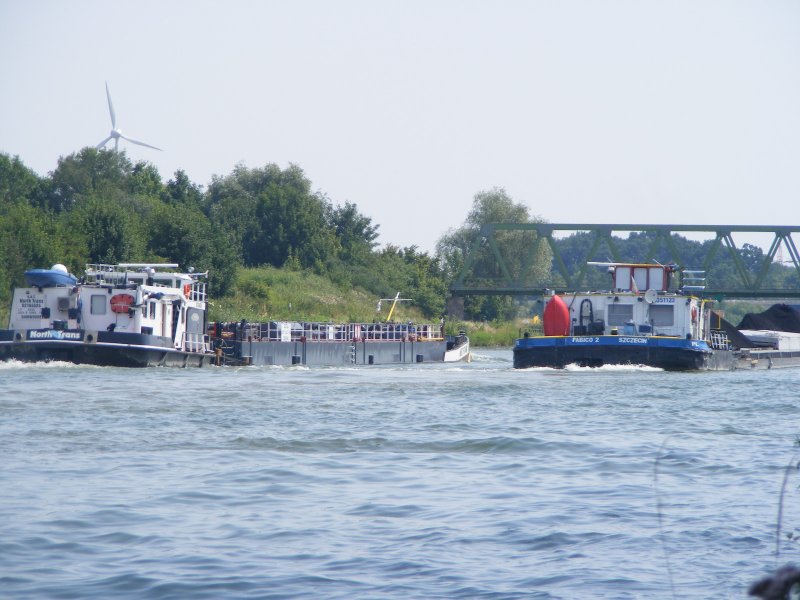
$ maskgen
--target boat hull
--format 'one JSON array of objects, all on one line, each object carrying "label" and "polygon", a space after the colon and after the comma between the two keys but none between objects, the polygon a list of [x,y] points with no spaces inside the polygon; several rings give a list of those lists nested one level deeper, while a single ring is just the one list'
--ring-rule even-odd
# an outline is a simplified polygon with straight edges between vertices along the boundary
[{"label": "boat hull", "polygon": [[210,353],[180,351],[168,346],[166,340],[157,336],[114,332],[93,332],[81,330],[63,330],[42,329],[24,331],[0,330],[0,360],[15,360],[26,362],[62,361],[78,364],[140,368],[157,366],[180,367],[200,367],[214,364],[214,355]]},{"label": "boat hull", "polygon": [[674,371],[708,370],[712,365],[713,352],[704,341],[675,338],[606,335],[596,336],[558,337],[532,337],[519,339],[515,344],[513,354],[513,363],[515,368],[544,367],[563,368],[571,364],[592,367],[598,367],[606,365],[644,365]]},{"label": "boat hull", "polygon": [[313,340],[282,341],[231,340],[220,344],[222,364],[249,364],[259,366],[285,366],[302,365],[315,367],[322,366],[415,364],[433,362],[443,362],[447,344],[445,340],[417,341],[404,340],[360,341]]},{"label": "boat hull", "polygon": [[685,340],[674,338],[614,336],[532,337],[517,340],[514,347],[514,368],[544,367],[563,368],[571,364],[592,367],[600,367],[606,365],[641,365],[659,368],[669,371],[714,371],[800,367],[800,351],[768,349],[751,349],[727,350],[711,349],[705,341]]}]

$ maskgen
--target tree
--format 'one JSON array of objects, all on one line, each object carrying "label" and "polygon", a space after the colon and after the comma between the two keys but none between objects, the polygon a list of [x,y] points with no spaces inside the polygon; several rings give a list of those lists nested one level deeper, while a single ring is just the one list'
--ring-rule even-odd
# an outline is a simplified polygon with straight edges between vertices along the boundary
[{"label": "tree", "polygon": [[262,187],[259,174],[241,165],[237,165],[231,174],[225,177],[214,176],[205,196],[204,211],[214,226],[226,232],[243,264],[248,264],[244,256],[245,240],[251,240],[256,234],[256,209],[258,195]]},{"label": "tree", "polygon": [[310,190],[311,184],[299,166],[291,165],[283,171],[273,163],[259,169],[250,169],[238,164],[232,174],[224,178],[214,178],[207,194],[206,210],[214,224],[227,230],[238,248],[246,266],[270,265],[281,267],[290,260],[297,260],[303,268],[318,267],[336,254],[338,247],[334,233],[327,220],[329,206],[322,194],[313,194]]},{"label": "tree", "polygon": [[79,153],[60,158],[56,169],[51,174],[52,187],[46,202],[47,207],[58,212],[72,209],[80,200],[93,194],[106,195],[115,192],[127,191],[128,180],[132,172],[132,166],[124,151],[120,152],[90,148],[84,148]]},{"label": "tree", "polygon": [[165,202],[174,203],[185,204],[198,207],[202,207],[203,195],[201,186],[194,184],[189,178],[185,171],[178,169],[174,175],[174,179],[169,180],[166,186]]},{"label": "tree", "polygon": [[18,156],[11,157],[6,154],[0,153],[0,204],[5,206],[12,203],[25,202],[36,206],[41,205],[46,188],[45,182],[33,171],[24,165]]},{"label": "tree", "polygon": [[68,220],[74,232],[81,232],[85,236],[89,262],[94,263],[111,264],[132,260],[145,255],[146,239],[138,222],[133,216],[131,209],[112,199],[90,195],[82,199],[70,213]]},{"label": "tree", "polygon": [[139,161],[134,165],[128,180],[128,189],[131,194],[155,198],[159,198],[163,191],[163,185],[160,174],[155,166],[144,161]]},{"label": "tree", "polygon": [[[487,240],[476,246],[482,226],[489,223],[521,223],[542,222],[537,218],[533,218],[525,205],[514,202],[502,187],[475,194],[472,206],[462,227],[449,231],[437,241],[436,253],[442,272],[451,284],[463,270],[468,256],[472,253],[469,279],[484,285],[494,284],[506,275]],[[531,258],[531,251],[536,239],[535,231],[496,231],[492,241],[498,249],[508,273],[518,282],[544,278],[550,271],[551,253],[547,246],[540,244],[537,255]],[[465,299],[465,317],[487,320],[512,317],[515,310],[511,298],[502,296],[476,296]]]},{"label": "tree", "polygon": [[373,225],[371,219],[359,213],[356,204],[347,202],[342,206],[332,207],[328,220],[336,236],[341,247],[341,258],[347,262],[361,261],[372,252],[376,244],[379,226]]},{"label": "tree", "polygon": [[199,208],[184,204],[162,205],[154,214],[148,229],[150,236],[148,247],[150,252],[171,262],[176,262],[184,268],[193,267],[199,272],[209,271],[209,291],[212,296],[221,296],[226,294],[234,281],[238,258],[224,232],[216,230]]}]

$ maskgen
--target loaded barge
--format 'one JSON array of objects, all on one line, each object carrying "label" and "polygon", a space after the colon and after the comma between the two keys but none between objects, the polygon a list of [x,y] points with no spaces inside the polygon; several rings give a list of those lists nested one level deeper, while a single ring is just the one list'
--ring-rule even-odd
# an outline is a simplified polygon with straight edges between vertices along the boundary
[{"label": "loaded barge", "polygon": [[[169,366],[190,367],[237,365],[326,366],[408,364],[470,360],[469,341],[466,335],[445,336],[443,323],[424,324],[384,322],[339,324],[298,322],[237,323],[209,323],[205,277],[208,273],[180,272],[176,264],[124,263],[118,265],[90,264],[80,280],[60,264],[48,269],[33,269],[25,272],[26,286],[14,289],[8,329],[0,330],[0,359],[32,362],[56,360],[84,364],[131,367]],[[400,295],[394,299],[391,315]]]},{"label": "loaded barge", "polygon": [[543,315],[543,330],[536,334],[527,333],[513,344],[513,363],[515,368],[545,367],[562,368],[572,364],[587,367],[600,367],[606,365],[644,365],[674,371],[751,369],[800,366],[800,313],[788,305],[776,305],[760,315],[748,315],[737,328],[724,319],[713,301],[700,297],[704,287],[697,272],[687,272],[690,283],[674,289],[671,284],[678,269],[676,265],[624,263],[590,263],[607,269],[611,279],[609,290],[547,295]]}]

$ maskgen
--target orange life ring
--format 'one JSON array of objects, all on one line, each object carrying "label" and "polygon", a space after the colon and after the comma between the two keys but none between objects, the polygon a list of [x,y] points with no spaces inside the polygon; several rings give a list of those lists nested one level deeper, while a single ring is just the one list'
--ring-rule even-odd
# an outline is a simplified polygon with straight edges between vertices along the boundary
[{"label": "orange life ring", "polygon": [[127,313],[129,309],[135,301],[135,298],[129,294],[118,294],[111,297],[110,302],[112,312],[117,313]]},{"label": "orange life ring", "polygon": [[691,315],[692,323],[696,323],[697,321],[697,308],[693,306],[691,311]]},{"label": "orange life ring", "polygon": [[189,298],[191,290],[191,288],[190,284],[185,284],[183,287],[184,294],[187,299]]}]

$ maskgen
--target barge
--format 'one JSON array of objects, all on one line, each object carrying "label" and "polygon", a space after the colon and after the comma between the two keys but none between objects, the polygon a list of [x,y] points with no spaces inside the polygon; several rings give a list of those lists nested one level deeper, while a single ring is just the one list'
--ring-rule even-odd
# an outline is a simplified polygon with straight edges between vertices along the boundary
[{"label": "barge", "polygon": [[788,305],[776,305],[763,314],[773,316],[750,315],[737,327],[726,321],[715,307],[715,302],[701,296],[704,285],[683,285],[675,289],[672,284],[678,269],[676,265],[625,263],[590,263],[607,269],[612,282],[607,290],[547,295],[543,314],[543,331],[526,334],[514,342],[513,363],[515,368],[545,367],[562,368],[572,364],[587,367],[600,367],[606,365],[644,365],[671,371],[722,370],[788,367],[800,367],[800,313]]},{"label": "barge", "polygon": [[[14,290],[8,329],[0,330],[0,359],[33,362],[58,360],[80,364],[131,367],[200,367],[210,365],[338,366],[435,363],[470,359],[469,339],[463,332],[457,336],[444,335],[444,323],[424,324],[386,322],[354,323],[264,322],[209,323],[205,273],[179,272],[177,264],[122,263],[117,265],[89,264],[80,280],[60,264],[48,269],[31,269],[25,273],[26,285]],[[400,295],[393,299],[391,317]]]},{"label": "barge", "polygon": [[391,318],[400,299],[398,294],[393,300],[386,321],[351,323],[274,321],[257,323],[244,321],[237,323],[213,323],[209,329],[209,335],[220,365],[240,364],[263,366],[323,366],[394,365],[469,361],[471,357],[469,339],[463,331],[455,336],[445,334],[443,319],[438,323],[393,322]]}]

